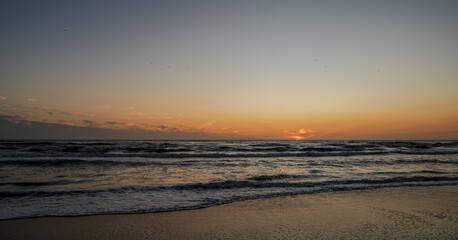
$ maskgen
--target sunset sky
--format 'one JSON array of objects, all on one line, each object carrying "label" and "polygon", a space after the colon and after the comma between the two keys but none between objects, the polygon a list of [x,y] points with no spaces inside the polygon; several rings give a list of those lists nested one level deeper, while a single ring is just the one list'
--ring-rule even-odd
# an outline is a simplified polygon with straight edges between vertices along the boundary
[{"label": "sunset sky", "polygon": [[335,1],[172,1],[7,1],[0,2],[0,139],[10,138],[175,139],[458,139],[458,1],[387,0]]}]

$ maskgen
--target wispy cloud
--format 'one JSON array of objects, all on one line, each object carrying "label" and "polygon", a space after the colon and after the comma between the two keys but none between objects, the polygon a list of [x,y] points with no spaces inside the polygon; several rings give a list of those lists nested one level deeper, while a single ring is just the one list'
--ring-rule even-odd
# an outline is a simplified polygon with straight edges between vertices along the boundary
[{"label": "wispy cloud", "polygon": [[87,120],[82,120],[82,123],[87,126],[92,127],[100,127],[100,124],[97,122],[90,120],[89,120],[85,119]]},{"label": "wispy cloud", "polygon": [[80,112],[71,112],[70,114],[74,116],[76,116],[85,117],[86,115],[84,113]]},{"label": "wispy cloud", "polygon": [[309,129],[308,129],[302,128],[304,129],[300,129],[294,132],[286,131],[283,132],[288,135],[285,137],[287,138],[297,140],[309,139],[315,136],[316,131]]},{"label": "wispy cloud", "polygon": [[6,120],[14,123],[18,123],[26,121],[26,120],[23,116],[11,114],[2,114],[4,115],[0,115],[0,119]]},{"label": "wispy cloud", "polygon": [[4,96],[0,96],[0,100],[4,100],[8,99],[8,98]]},{"label": "wispy cloud", "polygon": [[[72,129],[72,134],[68,136],[75,136],[82,138],[87,135],[77,133],[80,131],[93,134],[98,133],[122,134],[118,136],[127,136],[130,138],[142,138],[149,139],[153,138],[162,139],[219,139],[228,137],[237,139],[247,137],[243,134],[237,134],[236,132],[226,129],[214,127],[214,122],[204,122],[197,126],[180,123],[167,123],[167,121],[155,123],[135,122],[127,120],[114,121],[87,119],[79,119],[59,118],[60,116],[69,114],[72,112],[53,109],[47,106],[42,106],[37,109],[44,113],[52,113],[45,117],[34,114],[28,114],[19,112],[9,113],[0,113],[0,120],[7,121],[19,127],[10,129],[20,129],[20,126],[25,126],[24,131],[28,131],[35,128],[39,131],[44,131],[48,134],[59,136],[67,136],[64,134]],[[251,137],[251,134],[246,135]]]},{"label": "wispy cloud", "polygon": [[10,108],[13,107],[9,104],[0,104],[1,107],[6,108]]},{"label": "wispy cloud", "polygon": [[[79,111],[75,111],[59,108],[47,105],[29,106],[20,106],[5,104],[0,104],[0,110],[4,110],[0,115],[1,119],[16,124],[20,124],[24,126],[34,125],[47,126],[47,124],[56,124],[62,127],[68,126],[73,127],[91,128],[107,130],[124,131],[135,131],[139,133],[164,134],[172,134],[177,138],[191,134],[195,136],[206,136],[212,138],[221,138],[225,136],[251,136],[253,135],[243,132],[238,133],[232,130],[222,128],[215,126],[215,121],[203,121],[199,123],[190,124],[183,121],[180,115],[163,117],[150,116],[148,112],[138,110],[134,110],[135,106],[127,107],[132,111],[127,111],[118,115],[107,115],[100,113],[96,119],[94,114],[90,114]],[[37,102],[36,98],[28,98],[27,102]],[[98,107],[108,109],[110,105],[103,105]]]},{"label": "wispy cloud", "polygon": [[[176,140],[183,136],[199,136],[199,138],[221,138],[225,136],[244,136],[244,134],[238,134],[233,131],[214,126],[215,122],[211,121],[202,122],[199,124],[189,124],[174,118],[169,117],[163,118],[148,116],[146,112],[134,111],[121,115],[107,116],[101,115],[97,118],[93,118],[95,114],[89,114],[77,111],[64,110],[45,105],[33,107],[15,108],[8,109],[9,105],[5,104],[1,104],[4,110],[0,115],[0,119],[25,126],[46,126],[56,124],[62,127],[66,126],[105,130],[124,131],[134,131],[140,134],[145,134],[150,133],[152,137],[158,134],[164,136],[172,134]],[[28,109],[32,111],[24,111]]]},{"label": "wispy cloud", "polygon": [[52,108],[48,106],[43,106],[35,108],[39,110],[40,110],[50,115],[59,114],[69,116],[88,117],[93,117],[96,115],[92,114],[88,115],[81,112],[74,112],[66,110],[56,109]]},{"label": "wispy cloud", "polygon": [[[132,123],[122,123],[119,128],[112,128],[110,124],[105,124],[108,122],[100,122],[106,127],[100,127],[98,122],[86,119],[74,122],[63,120],[59,120],[47,121],[50,119],[33,120],[29,120],[17,115],[8,115],[0,114],[0,131],[2,131],[2,137],[11,138],[42,138],[61,139],[70,137],[77,139],[158,139],[206,139],[205,134],[201,133],[162,131],[151,131],[135,127],[131,127]],[[110,122],[117,126],[119,122]]]},{"label": "wispy cloud", "polygon": [[107,121],[103,123],[106,125],[111,125],[112,126],[116,125],[120,125],[124,124],[121,122]]},{"label": "wispy cloud", "polygon": [[211,126],[214,124],[214,123],[215,122],[206,122],[202,124],[198,127],[203,129]]}]

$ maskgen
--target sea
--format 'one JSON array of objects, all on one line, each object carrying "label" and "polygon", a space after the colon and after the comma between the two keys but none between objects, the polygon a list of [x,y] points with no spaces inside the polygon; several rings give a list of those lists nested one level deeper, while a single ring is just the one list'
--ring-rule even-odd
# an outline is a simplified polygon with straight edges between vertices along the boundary
[{"label": "sea", "polygon": [[108,141],[68,140],[53,141],[0,141],[0,219],[12,219],[51,216],[76,216],[106,214],[161,212],[201,208],[243,200],[325,192],[350,191],[388,187],[453,185],[458,184],[458,141],[257,141],[135,141],[113,140]]}]

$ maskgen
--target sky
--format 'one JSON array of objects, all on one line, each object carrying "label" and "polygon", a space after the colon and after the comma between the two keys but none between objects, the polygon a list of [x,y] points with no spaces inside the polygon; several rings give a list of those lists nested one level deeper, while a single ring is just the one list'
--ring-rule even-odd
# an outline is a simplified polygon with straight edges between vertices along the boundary
[{"label": "sky", "polygon": [[115,1],[47,1],[5,0],[0,3],[0,139],[82,139],[397,139],[458,139],[458,9],[458,1],[389,0],[331,1],[326,0],[314,1],[237,1]]}]

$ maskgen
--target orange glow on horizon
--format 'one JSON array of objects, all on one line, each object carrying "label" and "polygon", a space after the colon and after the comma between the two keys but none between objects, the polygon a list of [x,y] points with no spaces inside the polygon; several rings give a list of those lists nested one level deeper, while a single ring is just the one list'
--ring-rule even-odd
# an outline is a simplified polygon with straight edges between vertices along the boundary
[{"label": "orange glow on horizon", "polygon": [[120,131],[142,131],[148,133],[172,133],[179,139],[180,134],[199,134],[200,138],[207,139],[283,139],[287,140],[326,139],[434,139],[458,139],[458,114],[451,110],[450,104],[431,104],[427,107],[432,110],[427,114],[422,112],[424,106],[411,106],[407,109],[402,108],[387,112],[359,114],[311,114],[307,116],[300,116],[295,120],[290,116],[270,116],[242,114],[238,115],[230,114],[220,114],[216,116],[209,113],[165,114],[159,115],[136,106],[136,113],[110,103],[110,109],[90,109],[91,113],[77,109],[54,108],[53,106],[44,105],[31,108],[19,108],[15,105],[3,103],[0,106],[2,112],[0,117],[14,123],[22,123],[30,124],[35,123],[56,124],[77,127],[86,127]]},{"label": "orange glow on horizon", "polygon": [[306,138],[299,136],[298,136],[290,136],[289,138],[296,140],[302,140]]}]

